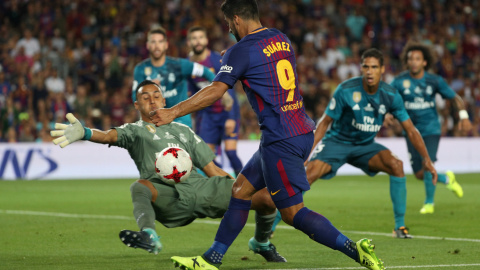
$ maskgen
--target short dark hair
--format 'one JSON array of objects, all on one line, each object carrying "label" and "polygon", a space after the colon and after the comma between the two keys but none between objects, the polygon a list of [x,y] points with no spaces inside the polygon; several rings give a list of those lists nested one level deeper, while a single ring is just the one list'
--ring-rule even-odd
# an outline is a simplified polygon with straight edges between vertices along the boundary
[{"label": "short dark hair", "polygon": [[197,31],[201,31],[205,33],[206,36],[207,34],[207,29],[205,27],[201,26],[194,26],[190,28],[189,27],[187,34],[187,38],[189,38],[191,34],[192,33]]},{"label": "short dark hair", "polygon": [[163,27],[160,26],[152,29],[148,32],[148,36],[146,37],[150,37],[150,35],[155,34],[162,34],[166,40],[167,36],[166,31]]},{"label": "short dark hair", "polygon": [[433,55],[431,47],[427,46],[427,45],[414,41],[410,41],[409,40],[403,49],[400,58],[403,64],[407,67],[408,57],[409,52],[414,51],[420,51],[423,55],[423,57],[426,62],[425,70],[429,70],[432,66],[434,63],[435,59]]},{"label": "short dark hair", "polygon": [[383,66],[384,64],[384,60],[383,53],[379,50],[375,48],[371,48],[366,50],[362,53],[361,58],[362,62],[367,58],[371,57],[375,58],[379,60],[380,66]]},{"label": "short dark hair", "polygon": [[[139,92],[139,89],[147,85],[154,85],[158,87],[160,89],[159,85],[156,83],[150,80],[146,80],[142,81],[136,88],[135,90],[135,94],[136,98]],[[137,99],[138,101],[138,98]]]},{"label": "short dark hair", "polygon": [[256,0],[225,0],[221,6],[221,10],[224,14],[227,19],[232,19],[235,14],[243,19],[250,20],[259,20],[259,15],[258,6]]}]

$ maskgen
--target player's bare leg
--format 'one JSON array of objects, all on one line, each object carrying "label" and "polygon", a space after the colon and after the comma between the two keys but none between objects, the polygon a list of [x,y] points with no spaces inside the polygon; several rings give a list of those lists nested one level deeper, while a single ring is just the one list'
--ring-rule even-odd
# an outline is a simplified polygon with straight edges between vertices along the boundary
[{"label": "player's bare leg", "polygon": [[384,172],[390,175],[390,194],[393,206],[395,221],[395,227],[393,231],[393,237],[408,239],[413,237],[408,233],[408,229],[405,225],[406,198],[407,194],[406,187],[406,178],[403,169],[403,162],[395,156],[394,156],[390,150],[386,149],[379,152],[369,160],[368,165],[370,170],[375,171]]}]

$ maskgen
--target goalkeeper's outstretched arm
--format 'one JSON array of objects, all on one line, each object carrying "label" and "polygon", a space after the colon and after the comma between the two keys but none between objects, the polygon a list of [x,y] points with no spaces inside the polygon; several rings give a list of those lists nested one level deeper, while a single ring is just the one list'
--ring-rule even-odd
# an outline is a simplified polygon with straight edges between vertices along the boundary
[{"label": "goalkeeper's outstretched arm", "polygon": [[62,123],[55,123],[55,130],[51,130],[51,137],[58,137],[52,141],[55,145],[59,144],[63,148],[70,144],[79,140],[89,140],[93,142],[105,144],[111,144],[117,142],[117,131],[113,129],[106,131],[102,131],[97,129],[93,129],[83,127],[81,123],[75,118],[73,114],[69,113],[65,116],[70,123],[70,126]]}]

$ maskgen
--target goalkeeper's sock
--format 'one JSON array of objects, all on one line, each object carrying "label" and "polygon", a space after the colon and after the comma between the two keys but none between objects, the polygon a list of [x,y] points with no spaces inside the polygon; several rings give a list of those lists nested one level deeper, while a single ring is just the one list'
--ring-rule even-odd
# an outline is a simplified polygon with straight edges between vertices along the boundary
[{"label": "goalkeeper's sock", "polygon": [[405,225],[406,200],[407,196],[406,185],[406,177],[396,177],[390,175],[390,193],[393,206],[394,215],[395,221],[395,230]]},{"label": "goalkeeper's sock", "polygon": [[424,173],[424,181],[426,197],[424,204],[432,204],[434,203],[434,199],[436,188],[436,187],[432,182],[432,175],[430,172],[426,171]]},{"label": "goalkeeper's sock", "polygon": [[274,221],[277,216],[277,212],[276,210],[273,214],[267,215],[261,215],[256,212],[255,219],[256,223],[255,232],[255,240],[260,243],[266,243],[269,241],[269,237],[271,233],[272,225]]},{"label": "goalkeeper's sock", "polygon": [[137,181],[132,184],[130,188],[133,206],[133,213],[136,220],[137,224],[140,229],[146,228],[150,228],[155,229],[155,213],[152,206],[151,202],[152,198],[152,194],[150,190],[146,185],[142,184]]}]

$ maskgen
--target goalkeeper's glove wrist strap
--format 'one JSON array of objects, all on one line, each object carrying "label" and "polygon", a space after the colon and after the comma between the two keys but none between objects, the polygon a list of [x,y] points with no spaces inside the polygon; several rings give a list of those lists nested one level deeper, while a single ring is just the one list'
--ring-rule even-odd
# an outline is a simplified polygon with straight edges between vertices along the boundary
[{"label": "goalkeeper's glove wrist strap", "polygon": [[82,140],[89,140],[92,136],[92,130],[90,128],[84,127],[84,138],[83,136]]}]

